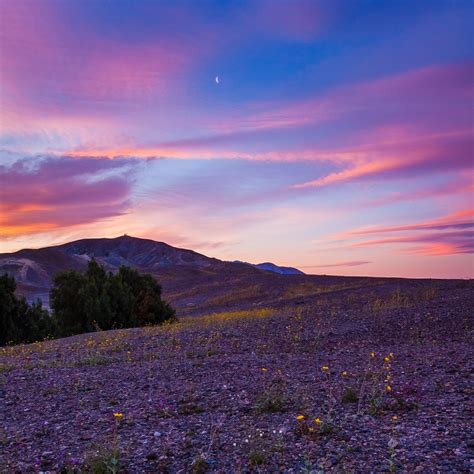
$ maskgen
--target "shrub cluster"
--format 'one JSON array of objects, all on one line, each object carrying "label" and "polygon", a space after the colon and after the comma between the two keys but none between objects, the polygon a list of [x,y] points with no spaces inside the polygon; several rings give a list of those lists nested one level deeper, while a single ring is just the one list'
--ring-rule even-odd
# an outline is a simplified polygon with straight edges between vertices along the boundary
[{"label": "shrub cluster", "polygon": [[36,340],[44,339],[57,333],[57,327],[54,318],[51,317],[47,310],[43,308],[39,300],[31,305],[29,305],[24,297],[19,298],[15,296],[16,283],[14,278],[5,274],[0,277],[0,346],[9,343],[32,342]]},{"label": "shrub cluster", "polygon": [[26,342],[52,337],[67,336],[87,332],[117,328],[126,328],[158,324],[175,319],[175,310],[161,298],[161,287],[151,274],[142,274],[129,267],[121,266],[116,274],[104,270],[95,260],[91,260],[85,273],[72,270],[58,273],[54,279],[54,284],[50,294],[51,314],[41,306],[41,301],[29,305],[24,298],[15,297],[15,280],[7,275],[0,276],[0,344]]}]

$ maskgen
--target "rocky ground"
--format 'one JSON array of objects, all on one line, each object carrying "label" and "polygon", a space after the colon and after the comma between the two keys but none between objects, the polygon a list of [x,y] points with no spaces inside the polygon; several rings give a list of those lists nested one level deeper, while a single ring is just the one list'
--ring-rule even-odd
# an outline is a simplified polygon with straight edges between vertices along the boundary
[{"label": "rocky ground", "polygon": [[420,284],[394,281],[379,293],[372,288],[349,288],[271,306],[242,305],[243,309],[182,318],[178,324],[160,327],[104,332],[45,342],[0,349],[0,467],[5,472],[57,471],[72,472],[333,472],[473,472],[474,431],[470,428],[473,354],[472,336],[473,288],[470,282],[427,282]]}]

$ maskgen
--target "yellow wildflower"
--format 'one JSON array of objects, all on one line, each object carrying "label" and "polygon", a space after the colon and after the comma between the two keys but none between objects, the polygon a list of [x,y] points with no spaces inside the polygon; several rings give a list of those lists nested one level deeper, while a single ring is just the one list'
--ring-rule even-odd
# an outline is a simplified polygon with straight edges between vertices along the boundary
[{"label": "yellow wildflower", "polygon": [[315,418],[314,421],[315,423],[320,424],[321,423],[321,419],[318,417],[319,418]]},{"label": "yellow wildflower", "polygon": [[304,415],[299,415],[295,418],[299,421],[300,421],[304,419]]},{"label": "yellow wildflower", "polygon": [[114,417],[117,417],[118,418],[123,416],[123,414],[118,412],[116,412],[115,414],[114,412]]},{"label": "yellow wildflower", "polygon": [[375,357],[375,352],[372,351],[370,354],[372,358]]},{"label": "yellow wildflower", "polygon": [[395,421],[399,420],[398,419],[398,418],[395,414],[393,417],[392,415],[392,420]]},{"label": "yellow wildflower", "polygon": [[393,388],[389,385],[386,386],[387,391],[391,391],[392,389]]},{"label": "yellow wildflower", "polygon": [[348,375],[347,374],[347,371],[343,371],[342,374],[344,376]]},{"label": "yellow wildflower", "polygon": [[329,370],[329,366],[322,366],[322,370],[324,371],[328,371]]},{"label": "yellow wildflower", "polygon": [[388,362],[390,361],[389,357],[385,357],[384,359],[387,363]]},{"label": "yellow wildflower", "polygon": [[389,355],[390,358],[394,358],[394,354],[391,352]]},{"label": "yellow wildflower", "polygon": [[265,368],[260,369],[263,371],[261,372],[265,372],[268,370]]}]

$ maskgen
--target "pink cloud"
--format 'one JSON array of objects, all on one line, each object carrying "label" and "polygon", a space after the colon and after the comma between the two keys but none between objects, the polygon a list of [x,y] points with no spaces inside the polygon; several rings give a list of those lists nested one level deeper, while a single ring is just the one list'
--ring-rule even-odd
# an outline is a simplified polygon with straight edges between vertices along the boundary
[{"label": "pink cloud", "polygon": [[381,233],[406,231],[429,230],[442,230],[452,228],[463,228],[474,227],[474,209],[464,209],[466,210],[457,211],[446,216],[437,219],[419,223],[397,226],[375,227],[364,229],[358,229],[348,232],[348,234],[357,235]]},{"label": "pink cloud", "polygon": [[307,269],[316,268],[323,268],[344,267],[352,267],[364,265],[371,263],[371,261],[361,260],[355,260],[353,261],[342,261],[328,264],[324,264],[307,266],[300,266],[300,268],[309,268]]},{"label": "pink cloud", "polygon": [[416,253],[426,255],[449,255],[467,253],[474,253],[474,231],[464,230],[463,231],[451,232],[420,233],[413,236],[401,236],[382,239],[376,239],[352,244],[353,247],[364,247],[377,245],[394,244],[401,244],[414,243],[421,244],[404,250],[412,253]]},{"label": "pink cloud", "polygon": [[441,197],[459,194],[466,194],[474,192],[474,178],[471,176],[466,176],[458,175],[457,179],[442,183],[435,186],[422,187],[409,191],[403,191],[391,192],[380,198],[368,200],[366,204],[370,206],[379,206],[406,201],[412,201],[422,199]]},{"label": "pink cloud", "polygon": [[[433,220],[401,225],[374,227],[349,231],[344,233],[346,237],[353,238],[354,236],[392,233],[391,237],[378,238],[351,243],[350,247],[364,247],[386,245],[402,245],[401,250],[405,252],[426,255],[445,255],[469,253],[474,253],[474,230],[473,209],[464,209]],[[406,244],[418,244],[414,246],[406,247]]]},{"label": "pink cloud", "polygon": [[[252,106],[266,110],[221,120],[217,125],[218,133],[200,137],[145,144],[133,140],[111,147],[98,143],[72,150],[75,155],[83,154],[113,156],[165,156],[179,158],[219,158],[259,160],[307,160],[334,163],[338,169],[322,177],[295,184],[294,188],[308,188],[365,179],[393,179],[437,173],[447,170],[469,170],[472,166],[473,137],[470,108],[466,105],[473,96],[472,75],[472,62],[459,63],[428,67],[380,79],[344,86],[307,100],[285,104],[269,103]],[[362,131],[350,130],[340,134],[337,143],[309,143],[306,139],[304,147],[287,145],[275,147],[270,140],[261,150],[255,151],[255,143],[260,134],[270,130],[314,126],[345,120],[362,124]]]},{"label": "pink cloud", "polygon": [[472,165],[472,152],[474,145],[474,138],[471,131],[457,131],[459,132],[434,134],[426,136],[420,135],[415,140],[409,132],[405,137],[400,136],[398,142],[384,142],[383,138],[378,145],[364,146],[346,149],[322,155],[331,160],[331,158],[342,165],[342,169],[329,174],[323,177],[295,185],[294,188],[304,188],[322,186],[356,180],[367,179],[394,179],[401,178],[406,179],[412,176],[428,175],[444,171],[457,171],[470,169]]},{"label": "pink cloud", "polygon": [[1,195],[0,210],[0,231],[3,238],[7,238],[93,222],[125,214],[130,207],[129,198],[131,187],[131,177],[128,163],[120,160],[90,158],[76,159],[66,158],[47,158],[35,163],[29,159],[14,163],[11,167],[0,166]]}]

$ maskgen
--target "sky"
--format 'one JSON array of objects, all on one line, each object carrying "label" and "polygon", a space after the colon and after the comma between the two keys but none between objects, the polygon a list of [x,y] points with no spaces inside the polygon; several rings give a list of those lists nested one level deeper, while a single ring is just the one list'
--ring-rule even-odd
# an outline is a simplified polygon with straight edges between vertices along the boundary
[{"label": "sky", "polygon": [[315,274],[453,278],[474,278],[474,140],[474,2],[467,0],[377,0],[237,0],[233,1],[89,0],[0,0],[0,251],[48,246],[82,238],[129,235],[162,241],[222,259],[290,265]]}]

